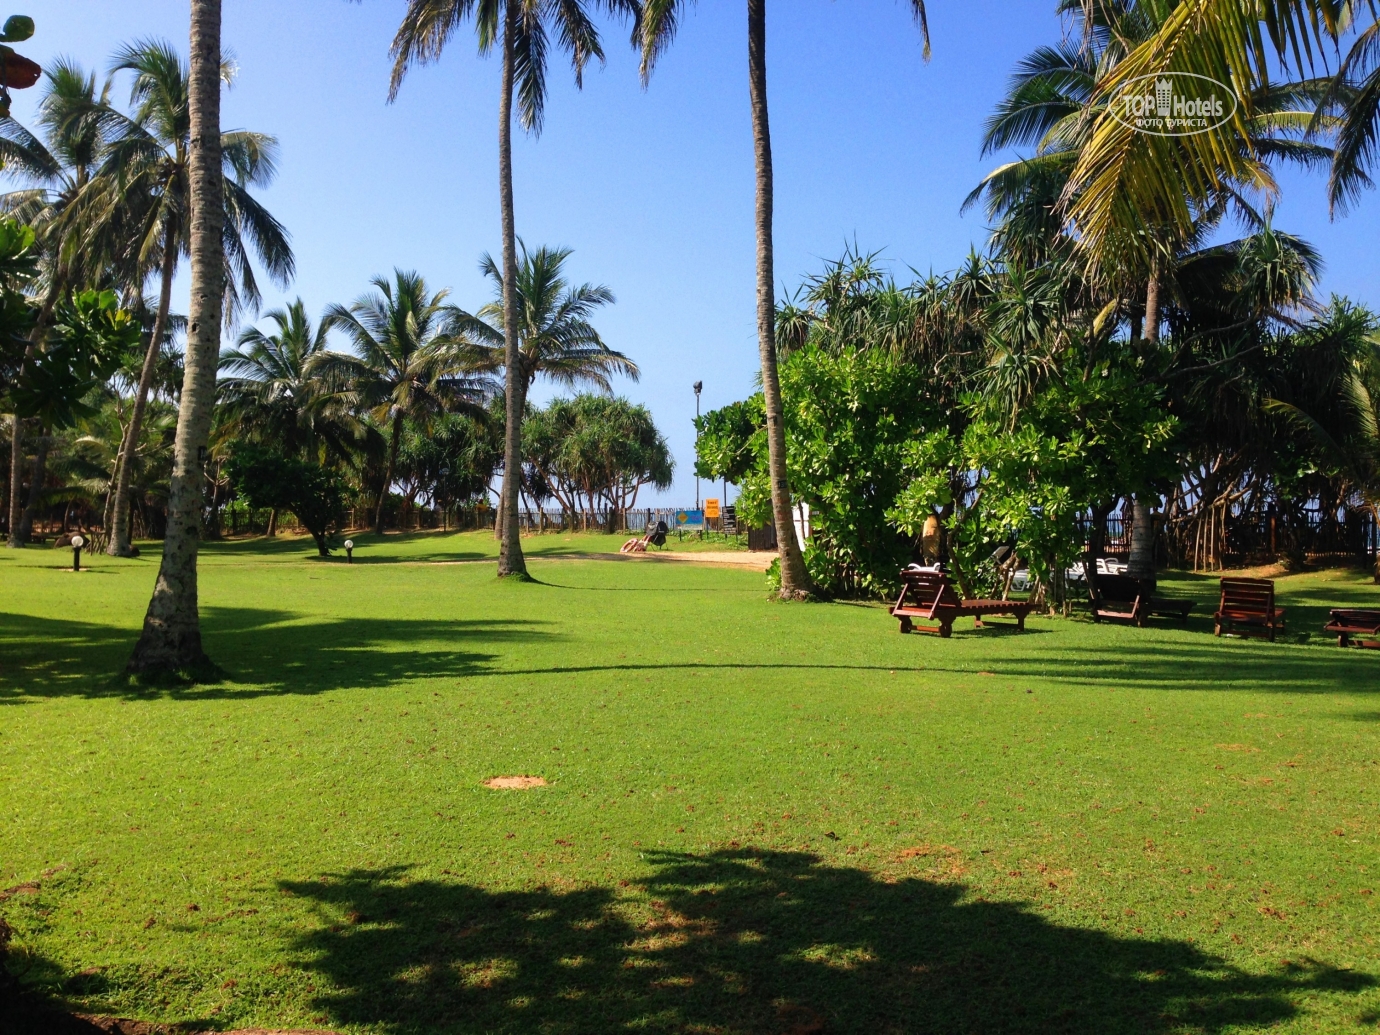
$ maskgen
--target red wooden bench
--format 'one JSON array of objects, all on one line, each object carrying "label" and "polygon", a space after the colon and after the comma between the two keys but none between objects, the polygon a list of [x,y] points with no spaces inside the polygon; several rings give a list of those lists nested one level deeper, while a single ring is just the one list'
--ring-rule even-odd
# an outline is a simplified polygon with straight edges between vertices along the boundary
[{"label": "red wooden bench", "polygon": [[[902,592],[891,612],[900,622],[900,632],[906,634],[916,631],[937,633],[942,638],[950,638],[954,621],[961,616],[974,616],[976,628],[982,628],[984,616],[1009,615],[1017,618],[1017,626],[1021,631],[1032,605],[1023,601],[975,599],[960,600],[943,573],[907,569],[899,573],[903,583]],[[917,619],[929,622],[938,622],[937,626],[916,625]]]},{"label": "red wooden bench", "polygon": [[1351,644],[1352,637],[1356,637],[1356,645],[1363,648],[1380,649],[1380,610],[1370,609],[1331,609],[1330,614],[1330,621],[1325,627],[1326,632],[1337,635],[1339,646],[1345,647]]},{"label": "red wooden bench", "polygon": [[1154,596],[1154,582],[1123,575],[1096,574],[1089,572],[1088,587],[1094,623],[1105,619],[1129,621],[1138,627],[1144,627],[1152,615],[1176,617],[1186,624],[1188,614],[1195,605],[1194,601]]},{"label": "red wooden bench", "polygon": [[1276,607],[1274,601],[1274,584],[1271,580],[1247,578],[1222,578],[1219,608],[1215,615],[1215,635],[1221,636],[1223,632],[1238,632],[1244,635],[1264,635],[1273,643],[1277,633],[1284,630],[1284,609]]}]

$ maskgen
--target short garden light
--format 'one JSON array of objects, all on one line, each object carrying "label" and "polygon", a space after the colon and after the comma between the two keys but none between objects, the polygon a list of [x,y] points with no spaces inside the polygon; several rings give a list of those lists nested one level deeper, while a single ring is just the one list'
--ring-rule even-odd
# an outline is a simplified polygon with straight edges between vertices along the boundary
[{"label": "short garden light", "polygon": [[352,563],[352,555],[354,544],[353,540],[347,540],[343,543],[347,553],[347,563]]},{"label": "short garden light", "polygon": [[80,571],[80,556],[82,547],[85,545],[85,539],[80,535],[74,535],[71,540],[71,544],[73,548],[73,571]]}]

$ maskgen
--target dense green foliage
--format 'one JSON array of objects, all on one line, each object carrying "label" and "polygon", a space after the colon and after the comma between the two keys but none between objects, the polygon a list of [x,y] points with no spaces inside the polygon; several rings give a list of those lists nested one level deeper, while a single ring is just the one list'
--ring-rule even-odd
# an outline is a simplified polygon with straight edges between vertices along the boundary
[{"label": "dense green foliage", "polygon": [[313,537],[320,557],[330,556],[332,533],[342,527],[345,519],[347,489],[339,473],[314,462],[286,455],[273,447],[238,441],[231,449],[223,471],[236,492],[255,508],[290,511]]}]

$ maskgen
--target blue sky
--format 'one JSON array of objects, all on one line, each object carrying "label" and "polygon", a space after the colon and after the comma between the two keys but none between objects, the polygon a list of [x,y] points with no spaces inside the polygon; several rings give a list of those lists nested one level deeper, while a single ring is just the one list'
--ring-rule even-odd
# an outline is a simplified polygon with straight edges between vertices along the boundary
[{"label": "blue sky", "polygon": [[[583,92],[574,89],[566,64],[553,65],[545,133],[538,139],[518,138],[514,156],[518,232],[529,243],[571,246],[573,277],[611,286],[619,301],[598,320],[607,341],[639,362],[643,377],[616,390],[650,407],[678,457],[677,483],[664,502],[682,505],[693,498],[693,382],[703,380],[706,409],[750,394],[757,365],[754,306],[751,142],[746,79],[745,2],[705,0],[693,10],[645,92],[622,26],[607,26],[607,67],[587,73]],[[472,34],[459,38],[439,64],[412,72],[395,104],[387,105],[388,46],[403,8],[402,0],[226,0],[224,40],[239,62],[239,81],[225,99],[223,124],[275,134],[282,145],[281,175],[262,197],[293,234],[299,276],[285,291],[265,290],[268,306],[301,295],[312,313],[359,296],[373,274],[414,267],[468,309],[490,297],[476,264],[483,251],[499,252],[496,152],[498,63],[476,57]],[[768,11],[769,83],[776,176],[776,263],[779,292],[786,293],[850,242],[922,271],[952,269],[987,233],[980,213],[959,214],[963,196],[1000,158],[979,157],[981,128],[1019,57],[1064,32],[1051,0],[934,0],[930,5],[934,56],[928,65],[902,0],[773,0]],[[101,70],[118,44],[145,36],[165,36],[186,52],[188,0],[46,0],[30,7],[39,31],[23,51],[41,62],[60,54]],[[1329,222],[1320,179],[1286,173],[1276,225],[1313,241],[1329,263],[1322,288],[1377,304],[1376,198],[1370,195],[1345,221]],[[16,95],[15,118],[29,120],[37,90]],[[173,304],[185,312],[185,278]]]}]

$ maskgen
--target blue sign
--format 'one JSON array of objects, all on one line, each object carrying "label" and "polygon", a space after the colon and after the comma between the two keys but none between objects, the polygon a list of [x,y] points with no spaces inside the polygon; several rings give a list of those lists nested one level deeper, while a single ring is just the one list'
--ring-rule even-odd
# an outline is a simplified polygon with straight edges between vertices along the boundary
[{"label": "blue sign", "polygon": [[689,527],[704,526],[705,519],[703,510],[683,510],[676,512],[675,517],[676,526],[682,528]]}]

